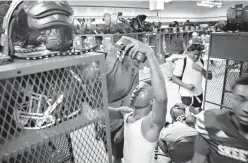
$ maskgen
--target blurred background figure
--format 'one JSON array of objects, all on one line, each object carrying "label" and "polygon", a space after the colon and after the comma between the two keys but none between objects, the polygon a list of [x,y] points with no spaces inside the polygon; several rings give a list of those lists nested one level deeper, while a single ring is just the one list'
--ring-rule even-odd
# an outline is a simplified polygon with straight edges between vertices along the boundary
[{"label": "blurred background figure", "polygon": [[173,47],[173,54],[183,54],[186,49],[185,41],[184,40],[180,32],[180,30],[181,29],[177,28],[177,32],[173,38],[172,39],[171,43]]},{"label": "blurred background figure", "polygon": [[203,42],[200,36],[199,37],[199,33],[195,32],[193,32],[192,35],[191,39],[189,41],[189,45],[194,44],[203,44]]},{"label": "blurred background figure", "polygon": [[167,70],[166,74],[168,79],[170,80],[172,79],[173,71],[173,64],[176,60],[186,57],[186,55],[184,55],[184,53],[186,49],[186,47],[184,39],[182,36],[182,33],[179,33],[180,28],[177,28],[177,32],[173,38],[172,39],[171,44],[173,47],[173,51],[171,56],[167,58],[166,57],[165,63],[166,61]]}]

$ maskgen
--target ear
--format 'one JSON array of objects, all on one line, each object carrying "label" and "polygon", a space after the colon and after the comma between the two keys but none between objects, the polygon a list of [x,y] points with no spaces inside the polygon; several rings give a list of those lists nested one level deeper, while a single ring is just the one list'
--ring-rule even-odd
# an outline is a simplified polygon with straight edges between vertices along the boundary
[{"label": "ear", "polygon": [[153,103],[155,100],[156,99],[152,99],[150,102],[151,105],[153,105]]}]

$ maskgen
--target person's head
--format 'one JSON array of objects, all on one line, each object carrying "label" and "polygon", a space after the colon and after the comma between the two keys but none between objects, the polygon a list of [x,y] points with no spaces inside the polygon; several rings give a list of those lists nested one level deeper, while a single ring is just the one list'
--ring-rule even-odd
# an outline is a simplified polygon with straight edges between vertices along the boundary
[{"label": "person's head", "polygon": [[246,77],[241,77],[237,80],[235,82],[233,86],[232,87],[232,93],[231,97],[232,107],[235,115],[239,123],[245,126],[248,126],[248,76],[244,76]]},{"label": "person's head", "polygon": [[193,32],[192,35],[193,38],[198,37],[198,33],[197,32]]},{"label": "person's head", "polygon": [[179,121],[184,121],[186,120],[185,113],[185,108],[187,108],[183,105],[179,104],[176,104],[171,108],[170,113],[172,120],[172,122]]},{"label": "person's head", "polygon": [[152,90],[151,82],[149,81],[147,82],[139,82],[139,83],[134,90],[131,95],[130,100],[131,103],[129,104],[132,106],[136,109],[139,109],[146,108],[152,105],[152,104],[154,97]]},{"label": "person's head", "polygon": [[207,31],[205,30],[203,30],[202,34],[205,35],[207,34]]},{"label": "person's head", "polygon": [[197,62],[201,56],[202,52],[203,49],[204,51],[204,45],[200,44],[194,44],[194,41],[193,44],[189,45],[187,48],[187,53],[189,57],[193,62]]}]

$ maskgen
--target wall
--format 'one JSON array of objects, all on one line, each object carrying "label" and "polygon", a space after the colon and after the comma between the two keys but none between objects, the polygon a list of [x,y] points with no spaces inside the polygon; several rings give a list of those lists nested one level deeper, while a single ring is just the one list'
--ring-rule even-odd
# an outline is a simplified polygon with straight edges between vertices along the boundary
[{"label": "wall", "polygon": [[70,3],[74,9],[75,13],[73,14],[77,17],[87,17],[91,18],[93,17],[97,19],[102,19],[102,15],[105,13],[109,13],[122,12],[124,17],[134,17],[140,14],[144,14],[148,16],[147,19],[149,21],[160,21],[165,22],[180,21],[184,21],[188,20],[193,21],[216,21],[225,19],[225,16],[227,8],[236,4],[245,3],[243,2],[224,2],[223,7],[219,9],[213,8],[200,7],[196,5],[196,1],[184,1],[178,2],[178,1],[171,3],[165,3],[164,10],[159,12],[155,11],[149,11],[149,1],[78,1],[76,2],[70,1]]}]

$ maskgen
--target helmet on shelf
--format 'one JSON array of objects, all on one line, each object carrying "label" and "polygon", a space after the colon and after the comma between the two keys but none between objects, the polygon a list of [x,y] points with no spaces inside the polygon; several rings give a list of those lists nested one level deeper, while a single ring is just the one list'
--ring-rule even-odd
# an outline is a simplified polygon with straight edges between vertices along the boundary
[{"label": "helmet on shelf", "polygon": [[4,19],[3,26],[3,31],[1,39],[1,45],[3,49],[2,53],[6,55],[13,56],[19,53],[27,53],[35,51],[33,50],[39,51],[43,54],[45,50],[52,51],[65,51],[70,50],[73,42],[73,32],[72,28],[73,24],[73,11],[69,4],[65,1],[29,1],[13,0]]}]

